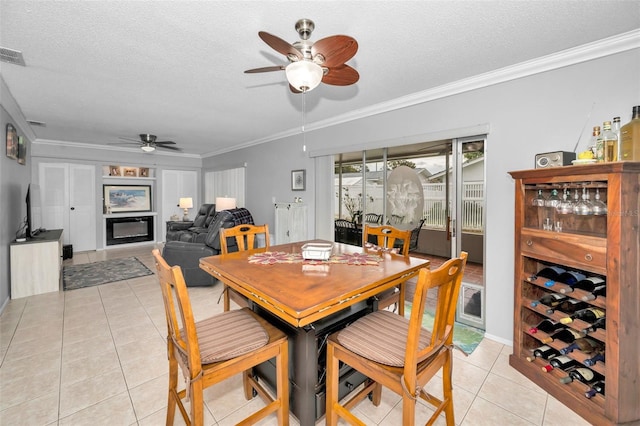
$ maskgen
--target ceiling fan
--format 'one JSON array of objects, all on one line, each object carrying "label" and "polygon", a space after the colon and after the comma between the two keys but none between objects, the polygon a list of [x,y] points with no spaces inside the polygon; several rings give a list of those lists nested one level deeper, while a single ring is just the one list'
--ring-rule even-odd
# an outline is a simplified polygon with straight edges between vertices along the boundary
[{"label": "ceiling fan", "polygon": [[345,63],[357,53],[358,43],[354,38],[344,35],[337,35],[324,38],[315,42],[309,40],[315,25],[311,19],[301,19],[296,22],[295,28],[301,39],[291,44],[278,37],[263,31],[258,32],[259,37],[272,48],[286,57],[290,64],[265,67],[246,70],[245,73],[258,73],[284,70],[292,92],[299,93],[309,91],[318,86],[320,82],[331,85],[344,86],[356,83],[359,79],[359,74],[356,70]]},{"label": "ceiling fan", "polygon": [[137,139],[122,137],[118,138],[126,143],[133,144],[138,144],[143,152],[153,152],[156,148],[160,148],[179,151],[180,149],[179,147],[171,146],[177,144],[172,141],[158,141],[156,135],[148,134],[139,134],[139,140]]}]

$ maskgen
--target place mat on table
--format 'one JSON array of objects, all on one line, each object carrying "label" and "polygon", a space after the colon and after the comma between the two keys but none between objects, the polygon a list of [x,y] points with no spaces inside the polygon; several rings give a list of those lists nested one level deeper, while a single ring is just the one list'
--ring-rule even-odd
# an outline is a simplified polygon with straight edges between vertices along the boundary
[{"label": "place mat on table", "polygon": [[333,255],[327,260],[315,260],[303,259],[302,254],[300,253],[272,252],[255,253],[249,257],[249,263],[266,265],[280,263],[293,263],[316,264],[342,263],[352,265],[378,265],[381,259],[378,255],[358,253],[348,253]]}]

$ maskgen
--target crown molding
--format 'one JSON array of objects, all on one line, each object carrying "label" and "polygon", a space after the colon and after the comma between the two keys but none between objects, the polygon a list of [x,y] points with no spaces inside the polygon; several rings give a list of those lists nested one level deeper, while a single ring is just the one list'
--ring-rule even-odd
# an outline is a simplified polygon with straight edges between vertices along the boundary
[{"label": "crown molding", "polygon": [[26,120],[23,113],[1,75],[0,76],[0,93],[2,93],[2,105],[5,109],[11,118],[15,127],[19,128],[22,133],[23,131],[25,138],[31,142],[35,140],[36,138],[35,134]]},{"label": "crown molding", "polygon": [[[76,149],[81,148],[96,150],[101,150],[123,152],[130,152],[140,154],[146,154],[138,148],[131,148],[119,146],[113,146],[65,141],[45,139],[37,139],[31,144],[35,145],[52,146],[59,147],[64,146]],[[179,156],[187,158],[194,158],[198,159],[202,158],[201,155],[176,152],[167,152],[158,149],[148,154],[153,155],[161,155],[173,157]]]},{"label": "crown molding", "polygon": [[[305,131],[311,131],[329,127],[428,102],[514,80],[620,53],[631,50],[640,48],[640,28],[614,36],[513,65],[433,88],[411,94],[356,110],[324,120],[306,124]],[[296,135],[301,133],[301,129],[295,128],[290,130],[244,143],[228,149],[202,154],[203,158],[217,155]]]}]

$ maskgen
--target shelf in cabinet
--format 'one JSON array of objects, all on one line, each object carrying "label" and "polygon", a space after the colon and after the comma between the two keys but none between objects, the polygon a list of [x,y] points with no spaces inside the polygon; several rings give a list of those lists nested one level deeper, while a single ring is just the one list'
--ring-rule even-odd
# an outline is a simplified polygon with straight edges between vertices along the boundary
[{"label": "shelf in cabinet", "polygon": [[587,385],[577,382],[572,382],[568,384],[564,384],[559,382],[560,375],[556,372],[542,373],[541,368],[547,364],[546,360],[535,360],[531,362],[527,361],[524,357],[519,357],[513,354],[509,356],[509,364],[516,369],[536,384],[544,389],[555,398],[567,405],[571,405],[576,412],[585,418],[589,418],[592,424],[609,424],[610,422],[604,415],[604,409],[606,402],[605,397],[598,395],[589,399],[584,396],[584,392],[589,389]]},{"label": "shelf in cabinet", "polygon": [[[555,281],[552,286],[548,286],[545,284],[549,281],[553,281],[546,278],[538,277],[533,280],[530,275],[529,277],[523,277],[523,281],[541,288],[562,294],[568,297],[580,300],[584,296],[592,294],[580,289],[575,289],[571,292],[567,293],[562,293],[561,289],[570,289],[570,286],[560,282]],[[599,296],[594,299],[585,302],[589,304],[606,310],[606,297]]]},{"label": "shelf in cabinet", "polygon": [[[556,322],[558,322],[562,319],[571,316],[563,312],[556,310],[551,314],[546,313],[547,309],[553,309],[546,305],[538,303],[535,307],[530,304],[536,300],[524,297],[522,299],[523,308],[539,314]],[[579,319],[574,319],[573,321],[565,325],[565,326],[579,332],[591,326],[591,324],[587,322],[583,321]],[[603,331],[598,329],[597,331]],[[591,335],[595,335],[592,332]]]},{"label": "shelf in cabinet", "polygon": [[524,185],[524,189],[533,191],[544,190],[551,190],[555,189],[559,191],[566,189],[580,189],[584,188],[589,189],[608,189],[608,183],[604,181],[567,181],[569,182],[547,183],[542,183],[530,184]]}]

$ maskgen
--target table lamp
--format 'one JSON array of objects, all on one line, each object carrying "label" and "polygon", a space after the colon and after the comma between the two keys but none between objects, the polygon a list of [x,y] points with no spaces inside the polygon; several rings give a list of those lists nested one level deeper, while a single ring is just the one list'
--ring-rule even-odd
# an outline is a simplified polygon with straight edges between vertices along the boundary
[{"label": "table lamp", "polygon": [[234,209],[237,207],[236,200],[235,198],[225,197],[217,197],[215,200],[216,211],[220,211]]},{"label": "table lamp", "polygon": [[179,208],[182,208],[184,211],[183,221],[189,221],[188,212],[189,208],[193,208],[193,201],[191,197],[186,197],[184,198],[180,198],[179,201]]}]

